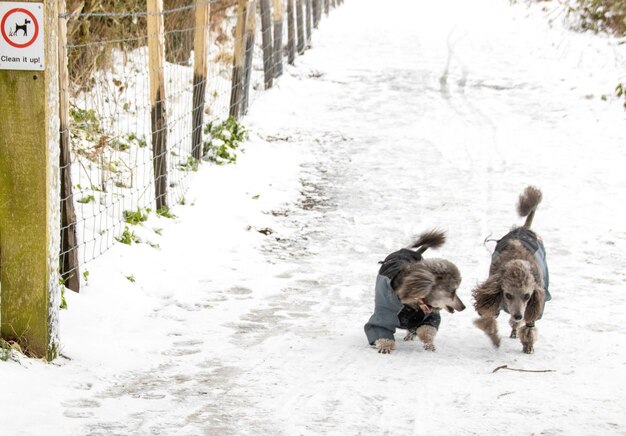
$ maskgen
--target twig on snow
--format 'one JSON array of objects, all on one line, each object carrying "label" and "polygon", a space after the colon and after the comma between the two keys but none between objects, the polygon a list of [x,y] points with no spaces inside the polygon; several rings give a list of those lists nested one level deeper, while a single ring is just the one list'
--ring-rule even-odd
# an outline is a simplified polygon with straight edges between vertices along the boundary
[{"label": "twig on snow", "polygon": [[522,372],[539,373],[556,372],[556,370],[547,369],[543,370],[531,370],[523,369],[511,368],[507,366],[509,365],[503,365],[496,368],[491,372],[494,373],[501,369],[506,369],[512,371]]}]

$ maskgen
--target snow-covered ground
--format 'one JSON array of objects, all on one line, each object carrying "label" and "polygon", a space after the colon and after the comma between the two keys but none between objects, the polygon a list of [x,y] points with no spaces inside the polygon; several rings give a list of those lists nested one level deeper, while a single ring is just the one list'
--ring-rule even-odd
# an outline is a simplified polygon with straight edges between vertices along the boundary
[{"label": "snow-covered ground", "polygon": [[[481,435],[601,435],[626,434],[624,375],[626,368],[626,229],[624,225],[626,174],[625,112],[610,94],[625,72],[626,46],[606,37],[569,32],[556,19],[551,26],[541,7],[511,6],[504,0],[352,1],[335,10],[314,36],[314,45],[281,80],[279,86],[258,98],[245,121],[254,134],[236,166],[203,166],[172,221],[154,216],[134,232],[161,247],[119,245],[86,266],[90,276],[82,294],[68,294],[69,309],[61,313],[62,358],[49,365],[30,360],[0,362],[0,433],[8,435],[373,435],[390,434]],[[373,308],[373,287],[380,259],[408,243],[413,235],[434,226],[448,231],[448,244],[426,255],[445,257],[458,265],[464,277],[459,294],[469,309],[454,315],[444,314],[434,354],[400,340],[392,355],[381,355],[369,347],[362,329]],[[482,245],[487,236],[499,237],[520,220],[515,214],[516,197],[527,184],[539,185],[545,195],[533,225],[546,242],[553,297],[538,325],[540,338],[534,355],[523,355],[519,341],[505,338],[499,351],[472,325],[471,288],[486,277],[492,244]],[[504,364],[514,368],[554,372],[491,371]],[[508,323],[500,319],[501,330],[506,336]]]}]

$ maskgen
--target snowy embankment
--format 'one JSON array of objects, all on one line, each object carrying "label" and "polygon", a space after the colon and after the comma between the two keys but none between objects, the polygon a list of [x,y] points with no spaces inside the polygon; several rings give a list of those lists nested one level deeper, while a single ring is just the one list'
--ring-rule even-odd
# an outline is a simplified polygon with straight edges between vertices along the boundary
[{"label": "snowy embankment", "polygon": [[[281,79],[280,86],[259,98],[246,121],[254,134],[236,166],[202,168],[187,195],[187,206],[175,208],[176,221],[153,217],[135,232],[161,247],[118,245],[88,266],[89,282],[83,293],[68,295],[69,310],[61,312],[63,356],[52,365],[31,361],[1,363],[3,389],[0,395],[4,434],[338,434],[555,434],[565,435],[624,434],[622,375],[626,365],[625,336],[626,232],[623,227],[626,150],[623,132],[626,115],[610,92],[624,74],[625,45],[606,37],[569,32],[556,21],[551,26],[540,10],[493,0],[418,2],[348,1],[323,23],[311,50]],[[391,356],[379,355],[367,345],[362,329],[373,308],[373,286],[379,260],[407,243],[414,234],[435,226],[448,231],[448,243],[438,252],[427,252],[454,261],[464,275],[459,294],[469,309],[456,315],[444,314],[434,354],[401,340]],[[517,196],[528,183],[541,187],[545,195],[533,225],[546,242],[553,298],[538,326],[540,336],[534,355],[522,355],[519,341],[505,338],[499,351],[472,325],[471,288],[486,277],[492,245],[482,246],[486,236],[499,237],[518,221],[514,207]],[[492,370],[504,364],[514,368],[551,370],[555,372],[531,373]],[[506,319],[500,319],[501,333],[508,333]]]}]

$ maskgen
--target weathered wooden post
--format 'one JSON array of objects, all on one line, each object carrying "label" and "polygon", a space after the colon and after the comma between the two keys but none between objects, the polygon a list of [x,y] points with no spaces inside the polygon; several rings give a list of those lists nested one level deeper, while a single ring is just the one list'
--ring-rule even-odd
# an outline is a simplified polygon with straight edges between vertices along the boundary
[{"label": "weathered wooden post", "polygon": [[168,177],[167,160],[167,133],[166,110],[166,101],[164,71],[165,50],[164,37],[163,8],[163,0],[147,0],[147,20],[149,64],[151,111],[152,144],[153,154],[153,165],[155,184],[155,198],[157,210],[167,207],[167,181]]},{"label": "weathered wooden post", "polygon": [[283,0],[273,0],[273,6],[274,48],[274,77],[279,77],[283,71],[283,24],[284,20],[283,5]]},{"label": "weathered wooden post", "polygon": [[192,112],[192,157],[198,160],[202,157],[203,142],[202,138],[203,130],[203,122],[208,66],[209,21],[210,17],[210,3],[206,2],[197,2],[195,14],[194,53],[193,103]]},{"label": "weathered wooden post", "polygon": [[272,21],[270,4],[270,0],[260,0],[261,21],[262,27],[263,62],[264,64],[264,83],[265,89],[271,88],[273,84],[274,73],[273,60],[272,26]]},{"label": "weathered wooden post", "polygon": [[307,47],[310,47],[312,34],[312,18],[313,14],[312,7],[312,0],[305,0],[306,4],[306,43]]},{"label": "weathered wooden post", "polygon": [[248,112],[249,98],[249,94],[251,81],[252,67],[252,63],[254,55],[256,28],[256,13],[257,5],[256,0],[250,0],[248,7],[247,13],[245,39],[245,52],[244,75],[242,101],[241,110],[241,114],[244,115]]},{"label": "weathered wooden post", "polygon": [[[0,333],[3,338],[17,341],[26,353],[50,360],[58,355],[58,313],[60,301],[58,268],[59,264],[60,203],[59,174],[59,125],[58,38],[58,0],[46,0],[38,3],[26,3],[0,2],[0,22],[2,26],[0,49],[0,193],[0,298]],[[9,32],[9,28],[18,24],[24,32]]]},{"label": "weathered wooden post", "polygon": [[68,20],[66,6],[66,0],[59,0],[59,7],[60,17],[58,21],[58,44],[60,101],[60,169],[61,233],[60,273],[64,284],[68,289],[78,292],[80,288],[80,274],[78,258],[78,245],[76,233],[76,222],[71,175],[70,133],[69,98],[69,89],[70,85],[69,78],[67,44],[67,24]]},{"label": "weathered wooden post", "polygon": [[304,17],[303,0],[296,0],[296,7],[297,29],[297,50],[300,55],[304,53],[305,45],[304,22]]},{"label": "weathered wooden post", "polygon": [[288,64],[293,65],[295,61],[296,44],[295,39],[295,33],[294,10],[294,0],[287,0],[287,11],[288,33],[288,41],[287,45],[288,51]]},{"label": "weathered wooden post", "polygon": [[322,0],[312,0],[313,10],[313,24],[314,28],[318,28],[321,14],[321,8],[320,1]]},{"label": "weathered wooden post", "polygon": [[241,104],[242,100],[245,54],[245,32],[248,4],[248,0],[238,0],[237,17],[235,32],[233,64],[232,80],[230,106],[229,115],[237,120],[240,115]]}]

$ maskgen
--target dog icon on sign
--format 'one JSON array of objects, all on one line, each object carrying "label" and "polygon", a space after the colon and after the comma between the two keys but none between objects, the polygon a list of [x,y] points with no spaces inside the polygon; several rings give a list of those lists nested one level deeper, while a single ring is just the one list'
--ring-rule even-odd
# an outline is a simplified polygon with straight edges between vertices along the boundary
[{"label": "dog icon on sign", "polygon": [[23,36],[28,36],[28,24],[31,24],[31,20],[25,19],[23,25],[19,25],[18,23],[15,23],[15,33],[14,31],[12,35],[17,36],[18,31],[23,31]]}]

